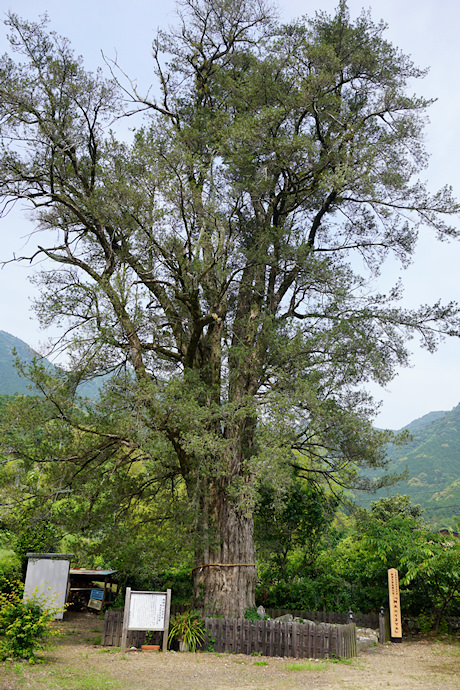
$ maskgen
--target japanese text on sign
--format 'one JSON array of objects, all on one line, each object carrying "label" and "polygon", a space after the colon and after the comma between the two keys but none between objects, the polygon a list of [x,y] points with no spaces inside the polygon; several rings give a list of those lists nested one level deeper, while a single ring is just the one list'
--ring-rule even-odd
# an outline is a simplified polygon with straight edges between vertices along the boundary
[{"label": "japanese text on sign", "polygon": [[390,618],[391,636],[395,638],[401,638],[402,636],[401,616],[400,605],[399,580],[398,571],[393,568],[388,570],[389,603],[390,611]]},{"label": "japanese text on sign", "polygon": [[159,594],[147,592],[131,592],[129,615],[128,629],[153,630],[163,630],[164,628],[166,605],[166,594]]}]

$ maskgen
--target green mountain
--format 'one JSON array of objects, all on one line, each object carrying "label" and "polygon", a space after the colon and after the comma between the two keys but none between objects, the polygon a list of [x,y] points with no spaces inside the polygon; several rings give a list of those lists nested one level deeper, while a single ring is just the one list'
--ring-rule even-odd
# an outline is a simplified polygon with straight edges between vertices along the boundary
[{"label": "green mountain", "polygon": [[[17,394],[32,395],[38,394],[35,388],[30,388],[30,382],[19,374],[14,365],[15,359],[17,357],[26,362],[31,362],[33,358],[39,355],[23,341],[4,331],[0,331],[0,395],[13,395]],[[102,380],[102,379],[83,382],[78,389],[79,394],[89,397],[97,396]],[[51,368],[56,368],[48,360],[44,359],[44,363]],[[16,357],[13,352],[16,351]]]},{"label": "green mountain", "polygon": [[15,356],[12,351],[16,351],[16,355],[22,360],[27,362],[31,362],[34,356],[39,356],[25,342],[4,331],[0,331],[0,394],[7,395],[21,394],[30,395],[35,393],[28,388],[30,382],[18,374],[14,366]]},{"label": "green mountain", "polygon": [[449,412],[439,411],[430,413],[404,427],[413,437],[407,444],[400,446],[389,444],[386,455],[390,461],[389,470],[400,472],[407,469],[408,478],[389,488],[379,491],[375,495],[367,496],[362,502],[368,505],[373,500],[386,495],[404,494],[409,495],[413,503],[420,504],[425,510],[425,516],[434,527],[453,526],[453,518],[460,515],[460,404]]}]

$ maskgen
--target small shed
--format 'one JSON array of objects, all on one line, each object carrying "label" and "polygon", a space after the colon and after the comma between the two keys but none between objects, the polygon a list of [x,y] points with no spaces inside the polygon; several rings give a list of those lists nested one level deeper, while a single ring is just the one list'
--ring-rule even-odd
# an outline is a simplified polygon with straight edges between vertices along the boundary
[{"label": "small shed", "polygon": [[116,596],[118,589],[118,584],[116,578],[116,570],[76,568],[71,568],[69,574],[70,586],[69,591],[68,602],[75,608],[80,610],[85,608],[96,611],[101,611],[105,605],[111,603]]}]

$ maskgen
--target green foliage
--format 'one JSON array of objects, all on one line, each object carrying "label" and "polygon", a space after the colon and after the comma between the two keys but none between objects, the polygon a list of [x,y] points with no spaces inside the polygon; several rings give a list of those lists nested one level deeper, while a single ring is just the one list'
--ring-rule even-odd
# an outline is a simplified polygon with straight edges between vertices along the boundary
[{"label": "green foliage", "polygon": [[401,561],[405,574],[403,580],[403,585],[410,586],[414,583],[420,582],[432,610],[435,631],[437,632],[441,623],[442,616],[449,612],[460,614],[460,543],[458,539],[421,531],[414,534],[407,547]]},{"label": "green foliage", "polygon": [[432,614],[425,613],[421,613],[416,619],[417,627],[422,635],[427,635],[433,630],[434,626],[434,620]]},{"label": "green foliage", "polygon": [[206,651],[210,653],[214,653],[215,651],[214,645],[216,641],[216,639],[215,637],[208,634],[208,643],[209,643],[207,648]]},{"label": "green foliage", "polygon": [[257,595],[260,602],[267,606],[291,609],[317,610],[322,609],[344,611],[351,609],[357,612],[378,612],[382,605],[387,606],[388,598],[387,570],[394,567],[399,571],[401,604],[404,615],[418,616],[423,612],[429,628],[436,630],[443,625],[443,616],[460,614],[460,541],[452,536],[445,537],[429,530],[421,515],[420,507],[412,505],[406,495],[375,500],[370,510],[357,510],[353,518],[344,519],[342,515],[333,523],[310,566],[294,576],[288,566],[286,579],[272,580],[270,568],[262,566]]},{"label": "green foliage", "polygon": [[259,567],[259,576],[256,594],[258,602],[270,607],[316,610],[324,606],[329,610],[348,610],[350,602],[347,590],[342,593],[342,582],[325,562],[325,556],[331,548],[335,538],[332,525],[339,499],[317,483],[312,484],[294,475],[290,485],[284,485],[281,491],[270,485],[262,485],[259,490],[259,499],[255,513],[255,538],[258,549]]},{"label": "green foliage", "polygon": [[384,522],[397,516],[410,517],[419,522],[424,512],[420,505],[413,505],[408,495],[397,495],[393,497],[387,497],[371,502],[371,507],[372,517]]},{"label": "green foliage", "polygon": [[257,611],[257,607],[253,607],[247,608],[244,613],[244,618],[248,620],[254,621],[255,620],[261,620],[261,618]]},{"label": "green foliage", "polygon": [[55,612],[43,608],[38,601],[33,598],[28,598],[24,603],[19,581],[15,590],[7,594],[0,592],[0,656],[3,660],[9,657],[24,659],[28,659],[32,664],[35,660],[37,650],[43,648],[50,634],[49,622],[53,619]]},{"label": "green foliage", "polygon": [[259,557],[264,559],[271,571],[271,576],[274,581],[288,582],[313,563],[322,544],[322,539],[333,518],[338,501],[336,497],[327,494],[324,488],[294,477],[290,485],[283,486],[283,496],[273,486],[261,484],[258,491],[258,501],[255,512],[255,536]]},{"label": "green foliage", "polygon": [[[271,582],[269,571],[262,569],[256,593],[257,602],[267,607],[280,608],[285,608],[289,610],[313,610],[348,611],[352,604],[350,583],[338,572],[336,559],[338,555],[333,551],[333,557],[329,558],[330,549],[325,545],[315,564],[300,576],[275,583]],[[359,603],[353,610],[364,610],[365,603],[359,595]]]},{"label": "green foliage", "polygon": [[193,598],[193,588],[190,570],[178,569],[174,571],[169,570],[158,573],[151,586],[160,591],[164,591],[171,588],[172,604],[187,604],[191,602]]},{"label": "green foliage", "polygon": [[17,553],[13,548],[15,541],[13,534],[6,530],[0,528],[0,593],[7,593],[13,591],[21,574],[21,561]]},{"label": "green foliage", "polygon": [[[52,404],[42,399],[28,397],[12,400],[5,408],[3,417],[0,421],[9,449],[20,449],[16,459],[11,459],[0,473],[0,494],[11,506],[4,519],[14,537],[12,544],[24,563],[27,551],[59,551],[75,553],[75,563],[89,567],[111,567],[117,570],[122,584],[129,580],[132,586],[151,589],[153,581],[174,562],[185,565],[190,558],[187,530],[187,508],[185,492],[178,482],[168,486],[152,472],[154,461],[146,462],[145,455],[132,449],[124,452],[116,442],[102,440],[91,431],[103,415],[103,398],[88,414],[83,399],[80,407],[73,408],[74,400],[65,393],[65,381],[54,381],[54,393],[62,410],[66,410],[77,427],[85,424],[84,428],[76,429],[60,420]],[[120,410],[105,420],[104,426],[108,434],[122,430],[124,413]],[[42,385],[50,381],[47,373],[40,370]],[[182,597],[186,599],[186,578],[182,578]],[[73,453],[73,461],[66,465],[64,458]],[[181,518],[184,530],[177,529]]]},{"label": "green foliage", "polygon": [[22,569],[24,576],[27,564],[27,559],[26,555],[28,552],[43,553],[52,553],[57,551],[60,538],[59,529],[48,517],[43,514],[45,506],[36,504],[38,503],[33,501],[29,503],[26,514],[20,515],[16,514],[15,519],[15,523],[12,527],[17,535],[15,542],[15,550],[21,560]]},{"label": "green foliage", "polygon": [[175,638],[189,646],[191,652],[195,652],[197,647],[203,642],[206,631],[204,623],[198,612],[192,610],[182,613],[177,613],[170,621],[168,640],[169,646]]},{"label": "green foliage", "polygon": [[4,549],[0,548],[0,593],[9,589],[10,583],[19,577],[21,569],[21,563],[17,554],[13,551],[9,549]]},{"label": "green foliage", "polygon": [[290,672],[301,671],[322,671],[327,670],[328,666],[328,662],[318,661],[306,661],[304,662],[294,662],[285,664],[285,669]]},{"label": "green foliage", "polygon": [[[358,515],[355,535],[351,534],[338,545],[337,556],[341,573],[349,581],[354,583],[363,599],[367,593],[372,593],[374,610],[387,600],[387,569],[393,567],[399,570],[402,609],[415,615],[424,612],[431,616],[436,630],[443,615],[459,613],[460,609],[460,542],[452,537],[444,537],[429,530],[421,518],[418,506],[411,506],[406,497],[395,496],[389,499],[382,499],[374,503],[371,511],[361,511]],[[368,605],[373,603],[371,598]]]}]

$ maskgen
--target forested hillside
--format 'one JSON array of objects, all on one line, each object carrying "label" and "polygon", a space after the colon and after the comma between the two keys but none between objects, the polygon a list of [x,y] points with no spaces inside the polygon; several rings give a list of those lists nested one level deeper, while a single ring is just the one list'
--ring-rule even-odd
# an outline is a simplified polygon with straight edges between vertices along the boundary
[{"label": "forested hillside", "polygon": [[[19,374],[15,366],[15,362],[16,358],[27,364],[32,362],[33,358],[40,356],[29,345],[20,339],[4,331],[0,331],[0,395],[13,395],[18,394],[29,395],[33,395],[37,393],[29,380]],[[78,389],[79,393],[91,398],[98,394],[99,386],[99,380],[89,380],[81,384]],[[56,368],[46,359],[42,359],[47,367]]]},{"label": "forested hillside", "polygon": [[[412,422],[406,428],[412,436],[412,440],[402,446],[389,445],[388,456],[391,461],[391,470],[400,472],[407,468],[408,478],[400,482],[396,486],[377,492],[377,497],[385,495],[406,494],[410,496],[413,503],[420,503],[426,510],[425,515],[437,528],[451,524],[451,517],[460,514],[460,404],[449,412],[432,412]],[[368,504],[372,498],[366,497],[365,503]]]},{"label": "forested hillside", "polygon": [[30,382],[20,376],[14,365],[15,357],[13,350],[19,358],[27,362],[31,362],[33,357],[37,355],[25,342],[4,331],[0,331],[0,394],[5,395],[24,394],[29,395],[33,394],[29,387]]}]

